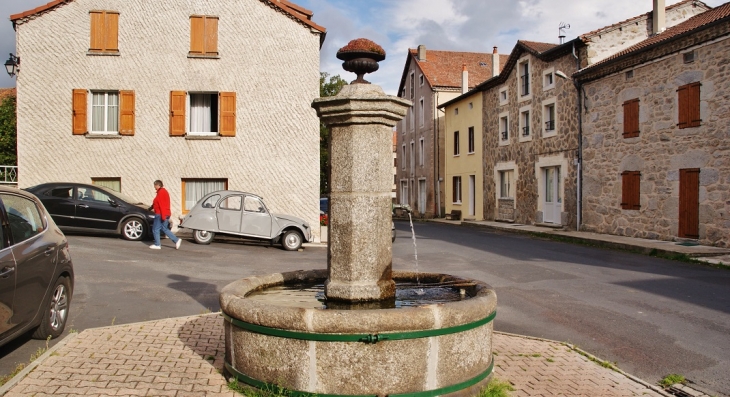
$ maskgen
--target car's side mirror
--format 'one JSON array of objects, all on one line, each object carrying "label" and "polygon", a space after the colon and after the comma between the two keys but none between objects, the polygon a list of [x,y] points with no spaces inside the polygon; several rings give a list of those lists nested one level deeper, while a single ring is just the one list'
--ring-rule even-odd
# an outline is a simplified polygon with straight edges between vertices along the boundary
[{"label": "car's side mirror", "polygon": [[119,205],[118,204],[115,200],[111,199],[108,199],[109,204],[115,207]]}]

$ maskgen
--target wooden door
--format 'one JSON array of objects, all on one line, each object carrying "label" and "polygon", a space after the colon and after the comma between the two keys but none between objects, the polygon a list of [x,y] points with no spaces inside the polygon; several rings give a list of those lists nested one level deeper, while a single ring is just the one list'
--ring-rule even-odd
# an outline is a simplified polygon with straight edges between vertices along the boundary
[{"label": "wooden door", "polygon": [[700,169],[680,169],[679,216],[678,237],[691,238],[695,239],[699,238],[699,181]]}]

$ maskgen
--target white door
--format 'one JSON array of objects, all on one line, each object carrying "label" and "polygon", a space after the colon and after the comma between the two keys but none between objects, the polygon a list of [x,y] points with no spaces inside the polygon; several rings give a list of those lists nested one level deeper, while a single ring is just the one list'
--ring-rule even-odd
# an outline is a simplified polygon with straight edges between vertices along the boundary
[{"label": "white door", "polygon": [[560,191],[560,186],[561,176],[560,167],[549,167],[544,169],[543,173],[544,183],[544,188],[543,197],[544,201],[543,208],[543,222],[548,223],[560,223],[561,219],[562,203],[562,199]]},{"label": "white door", "polygon": [[419,180],[419,193],[418,202],[419,212],[423,215],[426,211],[426,181],[424,180]]},{"label": "white door", "polygon": [[475,215],[475,176],[470,174],[469,179],[469,213],[470,217]]}]

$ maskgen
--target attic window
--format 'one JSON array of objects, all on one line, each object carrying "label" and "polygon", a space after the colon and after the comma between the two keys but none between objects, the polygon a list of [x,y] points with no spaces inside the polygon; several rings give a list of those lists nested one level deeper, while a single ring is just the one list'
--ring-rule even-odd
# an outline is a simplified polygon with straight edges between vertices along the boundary
[{"label": "attic window", "polygon": [[689,51],[691,52],[684,53],[683,56],[683,62],[686,63],[690,63],[694,62],[695,58],[695,52],[693,51]]},{"label": "attic window", "polygon": [[480,61],[479,66],[484,67],[488,66],[487,65],[487,63],[485,62],[481,62]]},{"label": "attic window", "polygon": [[626,79],[629,79],[633,78],[633,70],[630,70],[625,73]]},{"label": "attic window", "polygon": [[424,81],[424,77],[422,73],[419,77],[421,87],[422,85],[423,87]]}]

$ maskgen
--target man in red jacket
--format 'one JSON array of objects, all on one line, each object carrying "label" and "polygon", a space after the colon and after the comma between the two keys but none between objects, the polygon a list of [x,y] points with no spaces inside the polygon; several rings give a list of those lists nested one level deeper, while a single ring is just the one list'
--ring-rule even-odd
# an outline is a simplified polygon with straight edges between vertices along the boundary
[{"label": "man in red jacket", "polygon": [[153,208],[155,215],[152,228],[154,240],[154,244],[149,246],[152,249],[161,249],[160,236],[160,229],[172,240],[177,250],[180,247],[182,240],[173,234],[169,229],[171,212],[170,207],[170,197],[161,180],[155,180],[154,186],[157,193],[153,201]]}]

